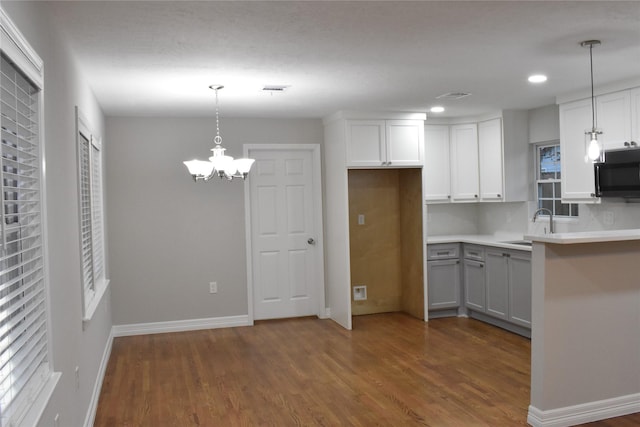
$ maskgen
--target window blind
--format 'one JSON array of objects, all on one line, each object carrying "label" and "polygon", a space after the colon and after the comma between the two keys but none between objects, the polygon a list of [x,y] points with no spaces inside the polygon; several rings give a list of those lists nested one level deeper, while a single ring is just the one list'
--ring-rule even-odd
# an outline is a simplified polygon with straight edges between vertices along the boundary
[{"label": "window blind", "polygon": [[103,224],[102,161],[101,144],[99,139],[93,135],[85,119],[76,106],[77,134],[78,182],[80,206],[80,242],[82,262],[83,298],[85,320],[90,318],[107,284],[105,272]]},{"label": "window blind", "polygon": [[39,89],[28,80],[3,52],[1,59],[0,123],[1,127],[0,160],[0,195],[1,199],[0,244],[0,418],[2,426],[12,425],[29,406],[49,376],[48,357],[46,299],[45,291],[41,203],[41,169],[39,129]]}]

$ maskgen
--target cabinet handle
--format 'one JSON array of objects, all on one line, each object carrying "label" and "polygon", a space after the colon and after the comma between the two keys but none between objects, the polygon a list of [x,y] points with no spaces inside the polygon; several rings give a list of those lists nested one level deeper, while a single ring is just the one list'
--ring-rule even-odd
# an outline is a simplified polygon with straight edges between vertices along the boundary
[{"label": "cabinet handle", "polygon": [[450,199],[451,197],[451,195],[447,195],[447,199]]},{"label": "cabinet handle", "polygon": [[632,146],[637,146],[637,143],[635,141],[631,141],[630,144]]},{"label": "cabinet handle", "polygon": [[497,194],[497,197],[499,198],[502,196],[499,194]]},{"label": "cabinet handle", "polygon": [[393,163],[389,161],[388,163],[387,161],[387,165],[391,165]]},{"label": "cabinet handle", "polygon": [[629,147],[631,144],[629,142],[625,141],[624,144],[625,147]]},{"label": "cabinet handle", "polygon": [[474,198],[478,198],[478,195],[476,194],[475,193]]},{"label": "cabinet handle", "polygon": [[449,253],[449,251],[446,251],[442,252],[437,252],[437,255],[448,255]]},{"label": "cabinet handle", "polygon": [[594,197],[595,199],[596,195],[595,193],[591,193],[590,195],[593,199]]}]

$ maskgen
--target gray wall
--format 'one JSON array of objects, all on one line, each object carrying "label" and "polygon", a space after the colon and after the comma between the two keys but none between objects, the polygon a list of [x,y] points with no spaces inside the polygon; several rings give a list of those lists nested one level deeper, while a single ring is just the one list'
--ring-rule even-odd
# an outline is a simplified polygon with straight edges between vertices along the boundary
[{"label": "gray wall", "polygon": [[[214,118],[108,118],[105,125],[110,144],[106,147],[106,161],[113,320],[116,325],[222,317],[248,314],[243,181],[216,181],[195,184],[181,161],[197,158],[205,159],[209,156],[215,129]],[[277,143],[323,143],[322,121],[309,119],[286,120],[236,119],[220,117],[221,134],[227,153],[235,157],[242,157],[242,144]],[[209,294],[208,285],[210,281],[218,281],[218,294]],[[224,114],[224,98],[221,98],[221,113]]]},{"label": "gray wall", "polygon": [[[55,415],[60,414],[59,426],[81,426],[84,422],[102,358],[112,326],[109,303],[110,296],[108,290],[92,321],[83,326],[81,297],[78,202],[74,106],[78,105],[96,133],[104,136],[103,115],[93,95],[75,66],[70,53],[50,23],[47,4],[36,2],[15,2],[3,0],[2,6],[44,62],[45,85],[44,90],[44,135],[47,167],[46,186],[46,198],[50,286],[51,323],[54,370],[63,373],[41,421],[40,426],[51,426]],[[80,387],[76,387],[74,370],[78,365],[80,374]],[[108,146],[106,138],[102,141]]]}]

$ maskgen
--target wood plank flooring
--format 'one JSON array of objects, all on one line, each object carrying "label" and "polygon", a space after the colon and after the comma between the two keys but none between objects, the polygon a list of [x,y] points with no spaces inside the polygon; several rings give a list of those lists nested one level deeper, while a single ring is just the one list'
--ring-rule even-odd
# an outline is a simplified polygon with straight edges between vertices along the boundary
[{"label": "wood plank flooring", "polygon": [[[475,320],[458,318],[437,319],[426,323],[401,313],[354,317],[354,331],[346,331],[332,321],[306,318],[259,322],[253,327],[235,328],[115,338],[103,385],[94,427],[130,426],[418,426],[525,426],[529,401],[530,367],[530,344],[529,340]],[[640,426],[640,414],[589,424],[593,427]]]}]

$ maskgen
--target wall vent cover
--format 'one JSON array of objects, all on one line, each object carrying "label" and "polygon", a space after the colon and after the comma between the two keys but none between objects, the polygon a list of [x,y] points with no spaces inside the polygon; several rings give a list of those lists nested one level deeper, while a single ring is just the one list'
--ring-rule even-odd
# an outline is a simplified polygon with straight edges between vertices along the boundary
[{"label": "wall vent cover", "polygon": [[291,87],[289,86],[291,85],[265,85],[262,89],[263,92],[270,93],[280,93],[284,92]]},{"label": "wall vent cover", "polygon": [[436,97],[436,99],[455,100],[456,100],[467,97],[471,95],[471,93],[461,92],[449,92]]}]

